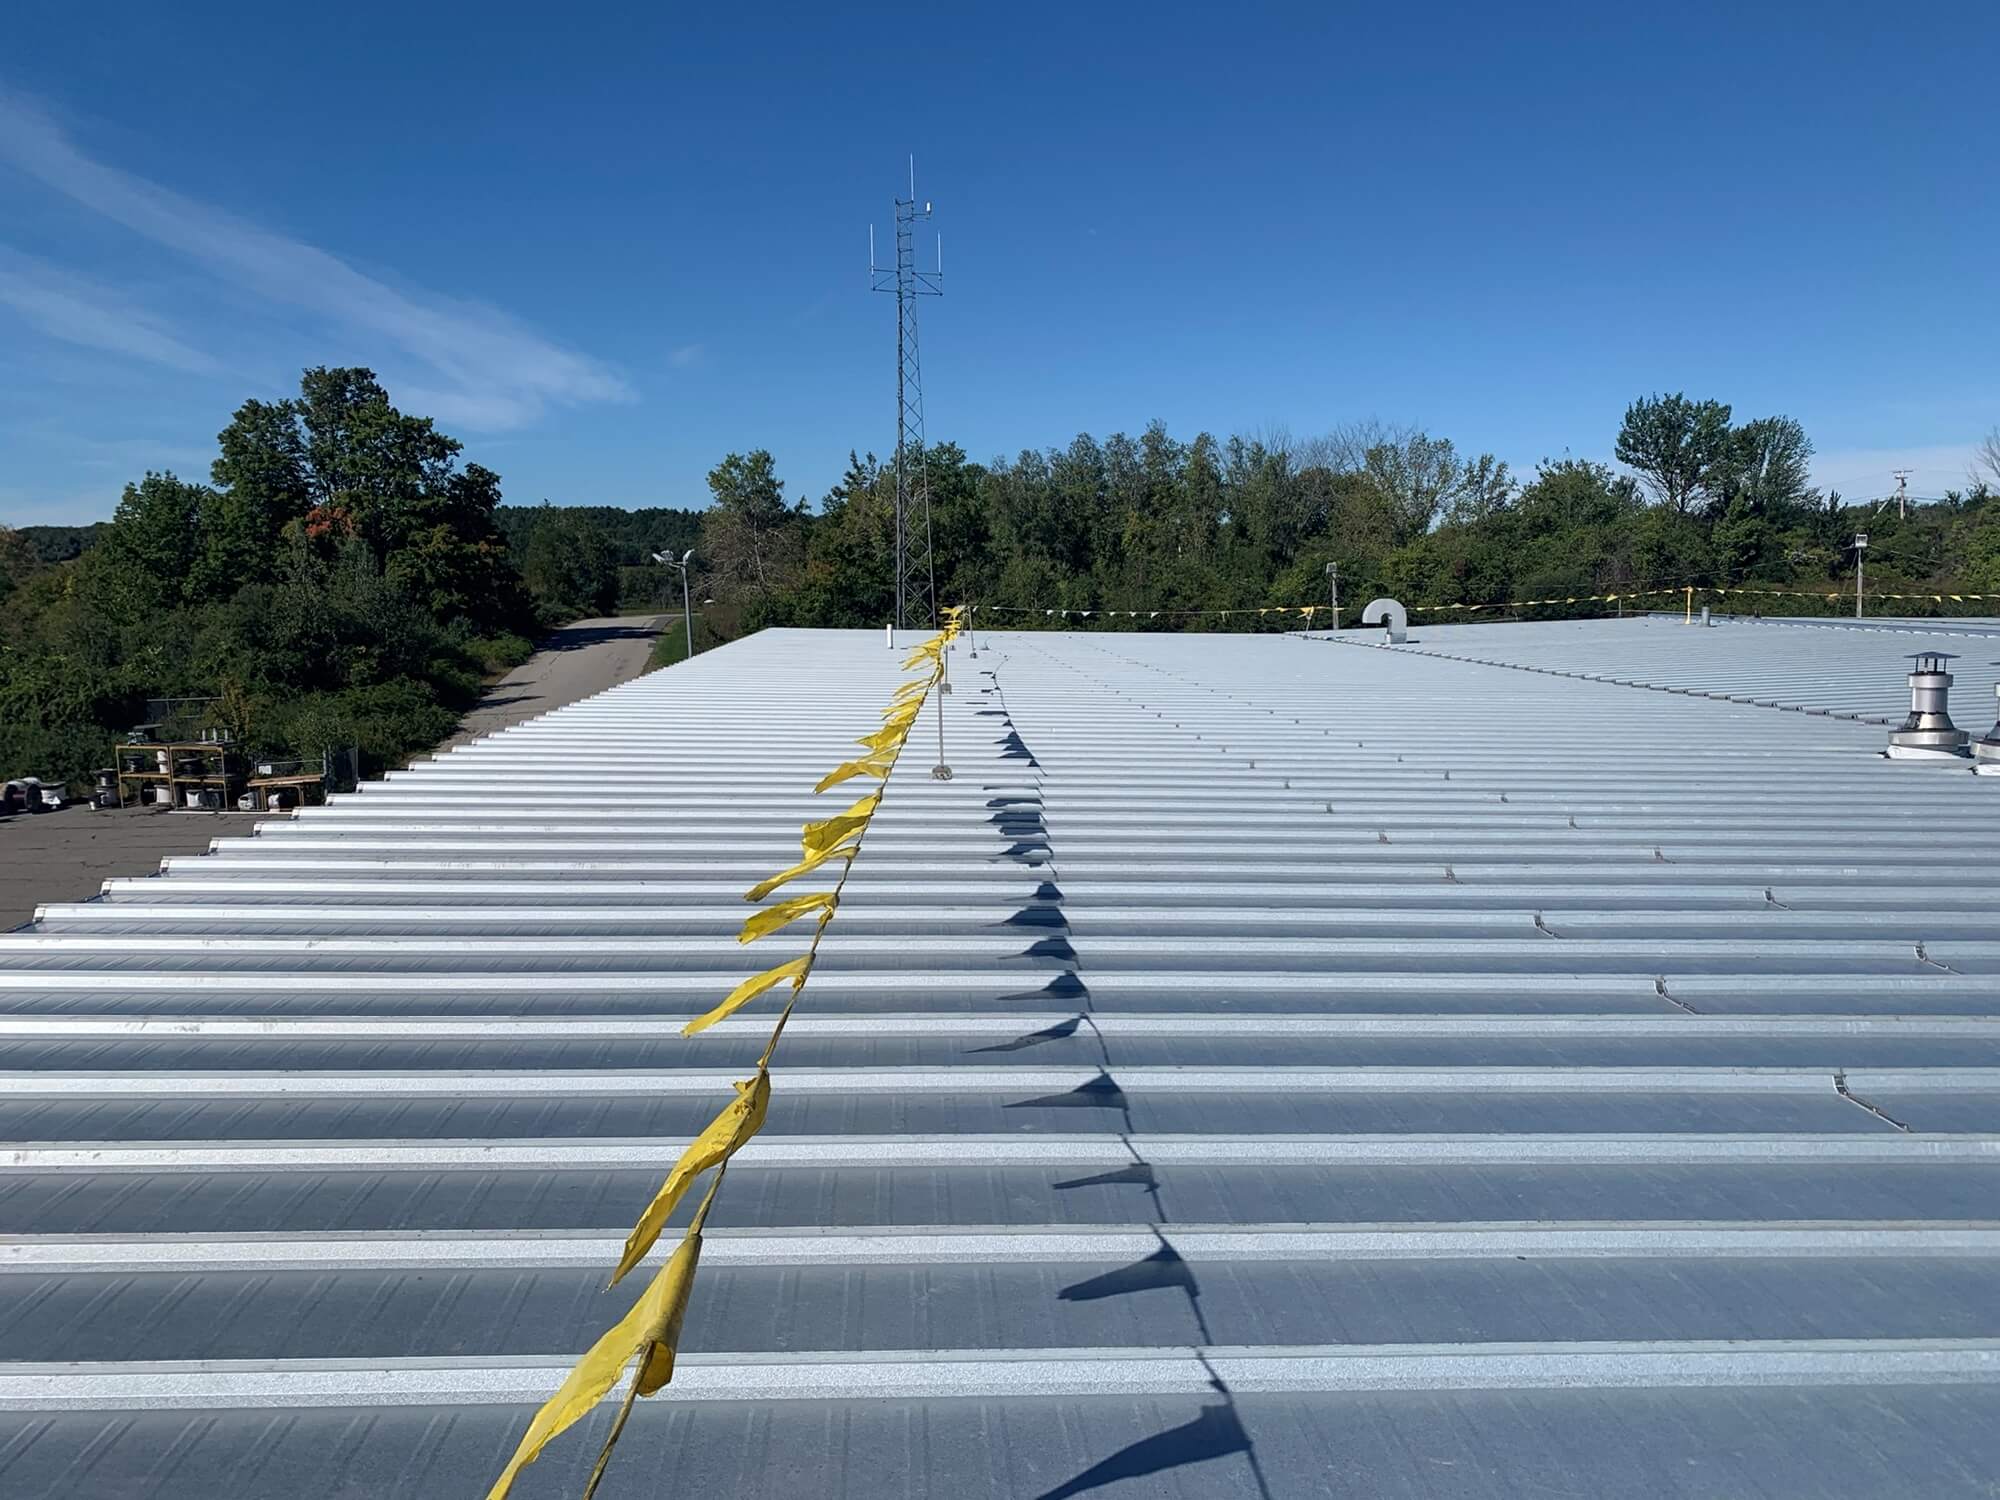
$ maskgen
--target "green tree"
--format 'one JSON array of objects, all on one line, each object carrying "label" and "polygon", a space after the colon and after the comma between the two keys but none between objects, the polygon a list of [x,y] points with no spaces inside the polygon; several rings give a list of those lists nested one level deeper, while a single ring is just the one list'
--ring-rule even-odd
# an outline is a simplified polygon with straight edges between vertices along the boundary
[{"label": "green tree", "polygon": [[1791,417],[1779,416],[1754,420],[1732,429],[1727,460],[1724,504],[1740,503],[1752,514],[1768,517],[1785,515],[1808,500],[1811,494],[1810,465],[1813,448],[1800,423]]},{"label": "green tree", "polygon": [[1444,522],[1456,526],[1475,525],[1493,520],[1513,503],[1516,486],[1507,464],[1487,453],[1465,462],[1444,499]]},{"label": "green tree", "polygon": [[299,748],[298,725],[349,723],[374,768],[437,740],[477,695],[488,659],[523,644],[482,635],[528,616],[524,591],[496,521],[499,477],[475,464],[457,465],[458,444],[424,420],[397,411],[369,371],[306,370],[296,400],[245,403],[220,435],[209,486],[155,471],[127,486],[114,519],[95,533],[69,528],[67,561],[33,570],[0,592],[0,771],[77,776],[102,763],[109,739],[135,722],[146,697],[213,695],[230,683],[231,719],[272,753]]},{"label": "green tree", "polygon": [[[1434,439],[1419,430],[1371,444],[1363,456],[1363,470],[1386,502],[1398,543],[1407,542],[1425,534],[1441,515],[1448,501],[1465,490],[1466,472],[1450,439]],[[1490,458],[1479,482],[1492,486],[1495,479]],[[1499,468],[1497,487],[1504,492],[1507,483],[1504,465]]]},{"label": "green tree", "polygon": [[148,472],[140,482],[127,485],[114,515],[113,525],[94,555],[101,568],[118,576],[121,594],[129,602],[121,617],[142,609],[157,609],[202,597],[200,589],[215,587],[214,571],[203,566],[207,547],[203,518],[214,514],[218,496],[206,486],[184,482],[172,474]]},{"label": "green tree", "polygon": [[41,561],[29,540],[12,528],[0,524],[0,602],[4,600],[42,567]]},{"label": "green tree", "polygon": [[458,469],[459,442],[437,431],[432,421],[397,411],[373,373],[367,369],[317,367],[303,372],[299,398],[278,402],[247,401],[219,436],[220,455],[211,471],[221,493],[208,501],[201,556],[191,588],[196,598],[216,594],[227,581],[275,579],[281,561],[272,541],[290,525],[327,547],[348,536],[364,542],[388,576],[404,581],[434,615],[479,630],[503,629],[523,618],[525,601],[494,516],[500,497],[498,476],[474,463]]},{"label": "green tree", "polygon": [[1615,456],[1643,476],[1664,503],[1677,514],[1686,514],[1710,496],[1727,471],[1732,455],[1731,407],[1714,401],[1691,402],[1681,392],[1672,395],[1641,398],[1627,407],[1616,442]]},{"label": "green tree", "polygon": [[542,519],[530,535],[523,572],[529,589],[542,603],[563,614],[605,613],[614,607],[618,588],[618,550],[609,535],[584,514],[544,504]]},{"label": "green tree", "polygon": [[747,455],[731,453],[706,476],[715,503],[703,521],[702,557],[720,585],[738,598],[765,600],[794,581],[803,555],[800,514],[786,503],[770,452],[758,448]]}]

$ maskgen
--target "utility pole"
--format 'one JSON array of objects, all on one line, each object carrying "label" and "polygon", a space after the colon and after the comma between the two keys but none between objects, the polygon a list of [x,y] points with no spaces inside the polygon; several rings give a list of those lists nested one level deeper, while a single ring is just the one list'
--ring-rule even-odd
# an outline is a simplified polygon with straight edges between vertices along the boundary
[{"label": "utility pole", "polygon": [[1325,565],[1325,572],[1329,582],[1332,617],[1332,628],[1336,633],[1339,629],[1338,576],[1338,562],[1330,562]]},{"label": "utility pole", "polygon": [[1897,482],[1897,495],[1899,519],[1906,519],[1907,513],[1907,480],[1913,471],[1907,470],[1893,471],[1893,476]]},{"label": "utility pole", "polygon": [[874,229],[870,226],[870,271],[872,291],[895,293],[897,306],[897,427],[894,466],[895,498],[894,564],[897,626],[934,629],[937,625],[916,298],[942,295],[941,238],[938,243],[936,271],[924,273],[915,266],[914,230],[917,223],[931,218],[932,204],[915,199],[913,156],[910,164],[909,197],[894,199],[895,263],[890,268],[875,265]]},{"label": "utility pole", "polygon": [[1856,568],[1855,619],[1860,620],[1863,616],[1863,581],[1865,553],[1869,545],[1869,539],[1867,533],[1857,533],[1853,543],[1856,555]]},{"label": "utility pole", "polygon": [[689,565],[694,554],[692,549],[685,551],[677,562],[670,553],[654,553],[654,562],[679,569],[683,587],[684,619],[686,634],[686,659],[691,659],[694,652],[692,637],[692,620],[689,593]]}]

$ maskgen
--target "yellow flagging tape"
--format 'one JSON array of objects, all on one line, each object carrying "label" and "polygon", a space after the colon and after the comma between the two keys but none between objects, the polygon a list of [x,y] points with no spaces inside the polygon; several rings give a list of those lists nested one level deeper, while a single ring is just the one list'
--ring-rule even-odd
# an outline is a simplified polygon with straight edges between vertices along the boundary
[{"label": "yellow flagging tape", "polygon": [[[658,1242],[669,1219],[703,1173],[714,1172],[682,1240],[628,1312],[583,1355],[550,1399],[537,1411],[515,1452],[488,1493],[488,1500],[505,1500],[516,1477],[553,1439],[590,1412],[637,1359],[626,1401],[604,1444],[585,1493],[587,1500],[601,1477],[635,1398],[653,1394],[671,1380],[707,1217],[732,1159],[762,1128],[769,1109],[772,1058],[803,990],[883,792],[879,789],[856,800],[843,813],[803,825],[801,862],[751,887],[745,900],[760,903],[778,887],[835,860],[843,863],[834,888],[792,898],[751,914],[738,937],[748,944],[816,913],[818,919],[805,954],[745,979],[714,1009],[686,1024],[683,1035],[694,1035],[789,980],[790,993],[776,1016],[754,1077],[734,1083],[736,1095],[686,1148],[629,1235],[610,1281],[614,1286],[641,1263]],[[911,654],[906,667],[928,669],[897,689],[880,730],[857,741],[871,754],[839,765],[817,784],[819,792],[859,775],[879,779],[886,785],[912,727],[945,672],[945,650],[960,631],[964,608],[947,609],[945,627]]]},{"label": "yellow flagging tape", "polygon": [[851,859],[858,850],[858,844],[828,848],[822,852],[808,857],[751,888],[746,894],[746,900],[761,901],[774,890],[790,881],[815,870],[835,859]]},{"label": "yellow flagging tape", "polygon": [[[1478,603],[1464,602],[1407,605],[1408,614],[1457,612],[1474,613],[1549,606],[1612,603],[1685,595],[1737,595],[1818,600],[1840,604],[1854,599],[1852,589],[1785,589],[1730,586],[1677,585],[1584,596],[1557,596]],[[1310,623],[1316,611],[1327,606],[1271,606],[1212,609],[1068,609],[1015,606],[979,605],[972,610],[1060,618],[1141,618],[1213,616],[1226,619],[1233,616],[1298,614]],[[1865,592],[1864,600],[1935,603],[2000,601],[2000,594],[1963,592]]]},{"label": "yellow flagging tape", "polygon": [[664,1225],[699,1175],[729,1158],[760,1129],[767,1115],[771,1087],[768,1070],[760,1068],[755,1078],[735,1083],[737,1095],[686,1149],[628,1237],[610,1284],[615,1285],[652,1250]]},{"label": "yellow flagging tape", "polygon": [[674,1357],[700,1249],[700,1234],[691,1232],[627,1314],[585,1353],[550,1400],[536,1414],[515,1453],[489,1493],[488,1500],[502,1500],[520,1471],[555,1437],[588,1413],[616,1383],[635,1355],[642,1356],[637,1378],[641,1393],[650,1393],[671,1378]]},{"label": "yellow flagging tape", "polygon": [[685,1037],[692,1036],[725,1018],[778,984],[790,980],[795,990],[802,988],[810,970],[813,955],[807,954],[757,974],[737,985],[721,1003],[706,1013],[686,1023],[681,1034]]},{"label": "yellow flagging tape", "polygon": [[878,790],[857,800],[844,812],[831,818],[804,825],[801,841],[804,854],[809,857],[828,849],[845,840],[865,827],[879,804],[882,793]]},{"label": "yellow flagging tape", "polygon": [[840,783],[855,777],[864,776],[880,779],[886,777],[890,764],[888,758],[877,756],[847,761],[836,767],[820,780],[814,787],[816,793],[823,792]]},{"label": "yellow flagging tape", "polygon": [[759,910],[746,920],[739,934],[739,943],[748,944],[781,929],[806,916],[821,913],[831,914],[838,902],[837,892],[830,890],[793,898]]},{"label": "yellow flagging tape", "polygon": [[1543,606],[1626,601],[1682,593],[1682,587],[1637,590],[1586,596],[1566,596],[1503,601],[1491,603],[1419,604],[1407,607],[1410,613],[1463,611],[1472,612]]}]

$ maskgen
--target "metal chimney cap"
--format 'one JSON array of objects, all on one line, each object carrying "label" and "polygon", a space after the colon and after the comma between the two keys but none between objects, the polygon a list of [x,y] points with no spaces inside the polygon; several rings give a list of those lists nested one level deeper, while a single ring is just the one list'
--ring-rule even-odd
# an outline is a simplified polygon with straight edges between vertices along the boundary
[{"label": "metal chimney cap", "polygon": [[1911,711],[1900,727],[1890,732],[1888,754],[1893,759],[1957,759],[1967,756],[1970,736],[1952,723],[1947,710],[1948,691],[1953,679],[1945,664],[1956,657],[1950,652],[1927,650],[1908,654],[1914,666],[1908,677],[1911,694]]},{"label": "metal chimney cap", "polygon": [[[2000,722],[1996,722],[1995,726],[1987,735],[1973,743],[1971,748],[1975,763],[1975,770],[1981,775],[2000,775]],[[2000,683],[1996,683],[1995,694],[2000,697]],[[1999,662],[1990,664],[2000,666]]]}]

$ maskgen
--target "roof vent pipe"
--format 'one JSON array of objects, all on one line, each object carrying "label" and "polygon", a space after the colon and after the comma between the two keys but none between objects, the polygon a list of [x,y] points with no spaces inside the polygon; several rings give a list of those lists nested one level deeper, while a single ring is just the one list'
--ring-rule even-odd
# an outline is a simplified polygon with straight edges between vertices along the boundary
[{"label": "roof vent pipe", "polygon": [[1889,733],[1888,757],[1903,759],[1958,759],[1967,756],[1969,735],[1952,724],[1947,711],[1948,692],[1953,680],[1944,663],[1954,658],[1948,653],[1931,651],[1912,654],[1913,668],[1908,677],[1911,694],[1911,712],[1901,726]]},{"label": "roof vent pipe", "polygon": [[[2000,722],[1987,736],[1973,744],[1972,751],[1975,759],[1974,772],[1983,775],[2000,775]],[[2000,685],[1996,685],[1996,695],[2000,695]]]},{"label": "roof vent pipe", "polygon": [[1399,601],[1389,598],[1377,598],[1368,603],[1362,611],[1361,621],[1364,625],[1378,623],[1384,624],[1386,644],[1404,644],[1407,639],[1408,616],[1405,608]]}]

